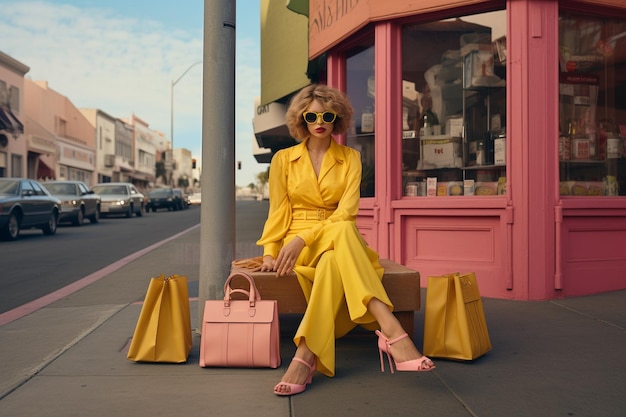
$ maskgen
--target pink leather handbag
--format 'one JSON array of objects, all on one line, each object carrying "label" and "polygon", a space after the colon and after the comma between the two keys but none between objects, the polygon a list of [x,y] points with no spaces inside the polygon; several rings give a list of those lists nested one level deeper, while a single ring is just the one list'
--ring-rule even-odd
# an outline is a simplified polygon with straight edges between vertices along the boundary
[{"label": "pink leather handbag", "polygon": [[[262,367],[277,368],[281,361],[280,354],[278,309],[276,300],[262,300],[252,276],[244,272],[238,271],[230,275],[224,284],[224,300],[206,300],[205,305],[202,327],[199,363],[201,367],[234,367],[253,368]],[[239,276],[249,281],[249,290],[231,287],[231,281]],[[231,299],[234,293],[246,294],[247,300]]]}]

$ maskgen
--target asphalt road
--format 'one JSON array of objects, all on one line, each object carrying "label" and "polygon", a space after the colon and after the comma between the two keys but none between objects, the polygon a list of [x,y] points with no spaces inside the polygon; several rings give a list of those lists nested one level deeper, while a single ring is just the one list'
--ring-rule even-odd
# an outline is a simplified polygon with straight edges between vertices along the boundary
[{"label": "asphalt road", "polygon": [[[0,241],[0,314],[53,292],[111,264],[125,257],[199,224],[201,210],[200,206],[193,206],[188,210],[173,212],[161,211],[127,219],[122,217],[103,218],[98,224],[92,224],[86,221],[82,228],[61,224],[55,236],[46,236],[38,229],[21,231],[19,240],[12,242]],[[267,201],[236,201],[236,236],[238,257],[257,255],[259,249],[254,243],[260,235],[268,207]]]}]

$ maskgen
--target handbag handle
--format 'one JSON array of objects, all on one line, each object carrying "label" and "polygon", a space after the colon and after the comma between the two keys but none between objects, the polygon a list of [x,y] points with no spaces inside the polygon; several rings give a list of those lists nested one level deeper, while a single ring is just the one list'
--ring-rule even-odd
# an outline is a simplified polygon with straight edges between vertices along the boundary
[{"label": "handbag handle", "polygon": [[[230,307],[231,294],[236,293],[240,293],[244,294],[248,297],[251,308],[254,308],[257,300],[261,300],[260,294],[255,284],[252,276],[247,273],[239,271],[231,274],[227,279],[224,285],[224,301],[225,307]],[[237,277],[243,277],[248,281],[249,285],[249,291],[242,289],[235,289],[231,288],[230,284],[232,280]]]}]

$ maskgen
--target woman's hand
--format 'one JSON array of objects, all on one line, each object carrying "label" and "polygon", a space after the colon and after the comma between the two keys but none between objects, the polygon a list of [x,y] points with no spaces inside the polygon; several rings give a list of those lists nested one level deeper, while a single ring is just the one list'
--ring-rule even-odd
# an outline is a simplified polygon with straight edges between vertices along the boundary
[{"label": "woman's hand", "polygon": [[273,271],[274,269],[275,262],[273,257],[269,255],[263,257],[262,264],[260,270],[261,271]]},{"label": "woman's hand", "polygon": [[277,276],[283,276],[288,274],[293,270],[296,261],[302,250],[305,246],[305,242],[301,237],[296,237],[282,248],[274,264],[274,269],[277,273]]}]

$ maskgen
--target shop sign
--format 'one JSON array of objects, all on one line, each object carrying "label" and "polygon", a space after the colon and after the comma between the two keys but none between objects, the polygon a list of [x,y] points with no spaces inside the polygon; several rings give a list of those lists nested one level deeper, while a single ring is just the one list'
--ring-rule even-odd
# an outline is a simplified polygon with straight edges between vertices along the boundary
[{"label": "shop sign", "polygon": [[94,151],[84,149],[66,144],[60,144],[59,163],[65,165],[88,170],[94,170]]},{"label": "shop sign", "polygon": [[259,134],[281,126],[285,125],[286,111],[285,105],[275,102],[263,105],[260,105],[260,97],[256,97],[255,100],[256,109],[253,122],[255,134]]},{"label": "shop sign", "polygon": [[33,135],[29,135],[28,140],[28,149],[34,152],[45,154],[56,154],[56,146],[54,141],[49,139],[43,138],[39,136]]},{"label": "shop sign", "polygon": [[320,54],[331,45],[339,41],[348,34],[367,23],[369,16],[369,2],[366,0],[311,0],[309,12],[309,57],[312,58]]},{"label": "shop sign", "polygon": [[451,8],[453,3],[455,7],[478,3],[478,0],[458,0],[454,2],[447,0],[423,0],[412,2],[403,0],[309,0],[309,59],[315,58],[371,21],[390,19]]}]

